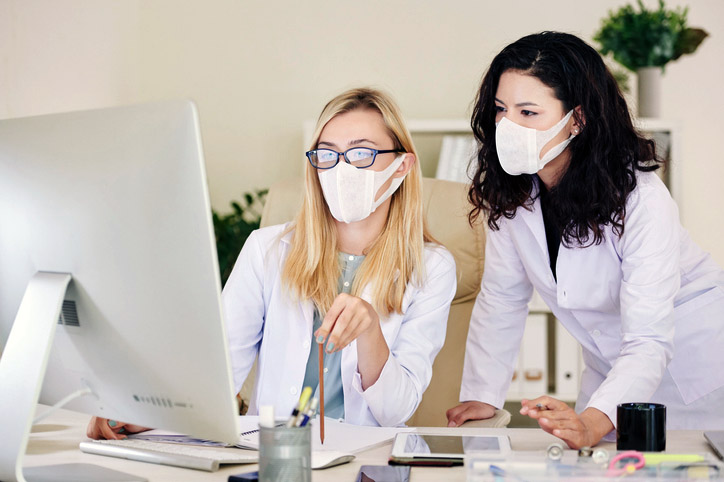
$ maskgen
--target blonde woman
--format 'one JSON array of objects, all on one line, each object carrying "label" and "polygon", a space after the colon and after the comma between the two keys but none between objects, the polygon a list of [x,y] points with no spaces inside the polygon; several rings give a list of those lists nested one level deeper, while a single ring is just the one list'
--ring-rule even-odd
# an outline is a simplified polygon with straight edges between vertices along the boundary
[{"label": "blonde woman", "polygon": [[[295,222],[259,229],[247,239],[222,294],[236,390],[240,389],[258,355],[256,383],[248,414],[256,414],[259,405],[273,405],[277,414],[291,413],[304,386],[318,387],[318,344],[324,344],[325,415],[361,425],[397,426],[405,423],[415,411],[432,376],[432,364],[444,341],[449,308],[456,289],[455,263],[449,252],[433,240],[426,229],[422,206],[422,176],[411,137],[394,102],[383,93],[369,89],[351,89],[327,103],[319,119],[307,157],[304,204]],[[91,438],[124,438],[123,434],[143,429],[118,422],[93,418],[87,432]]]},{"label": "blonde woman", "polygon": [[395,103],[383,93],[369,89],[351,89],[327,103],[319,119],[307,157],[304,202],[296,222],[257,230],[248,238],[224,290],[223,297],[236,388],[240,389],[258,353],[257,382],[248,413],[256,413],[258,405],[274,405],[276,413],[290,413],[304,386],[318,387],[318,342],[325,346],[325,415],[361,425],[397,426],[406,422],[418,406],[431,377],[433,360],[444,343],[449,306],[456,288],[455,264],[450,253],[432,239],[426,229],[422,206],[422,176],[413,144]]},{"label": "blonde woman", "polygon": [[432,375],[432,363],[444,341],[448,313],[455,290],[455,266],[451,255],[431,238],[426,229],[422,209],[422,176],[412,141],[396,105],[388,96],[371,89],[354,89],[333,98],[321,113],[307,157],[304,203],[295,223],[259,229],[248,238],[223,292],[235,386],[240,389],[258,353],[257,383],[248,413],[255,413],[258,405],[274,405],[277,414],[290,412],[304,386],[318,387],[317,342],[325,345],[325,414],[354,424],[392,426],[404,424],[416,409]]}]

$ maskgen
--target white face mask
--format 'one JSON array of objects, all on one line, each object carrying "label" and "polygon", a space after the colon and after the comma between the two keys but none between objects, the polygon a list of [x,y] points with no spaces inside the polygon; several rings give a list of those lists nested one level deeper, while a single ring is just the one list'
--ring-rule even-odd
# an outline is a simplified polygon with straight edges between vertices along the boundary
[{"label": "white face mask", "polygon": [[396,191],[403,181],[404,176],[393,179],[388,189],[375,201],[375,195],[384,183],[389,180],[402,163],[405,153],[395,159],[387,168],[381,171],[374,171],[370,169],[359,169],[341,160],[334,168],[320,171],[318,175],[325,199],[333,217],[341,222],[350,223],[365,219]]},{"label": "white face mask", "polygon": [[504,117],[496,126],[496,149],[501,166],[509,175],[530,174],[536,173],[564,150],[576,135],[571,135],[564,141],[550,149],[543,158],[539,157],[544,146],[561,132],[572,115],[573,109],[556,124],[545,131],[541,131],[531,128],[524,127]]}]

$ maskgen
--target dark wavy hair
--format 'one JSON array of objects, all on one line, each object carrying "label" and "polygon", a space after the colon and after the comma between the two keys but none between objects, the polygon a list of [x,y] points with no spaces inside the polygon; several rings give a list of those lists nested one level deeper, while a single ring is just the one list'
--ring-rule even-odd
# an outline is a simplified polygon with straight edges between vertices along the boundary
[{"label": "dark wavy hair", "polygon": [[634,127],[627,105],[617,84],[598,53],[590,46],[574,35],[556,32],[542,32],[524,37],[504,48],[493,60],[483,79],[476,99],[471,122],[473,132],[480,145],[477,157],[477,167],[468,196],[473,208],[469,214],[471,223],[482,213],[486,215],[489,228],[497,231],[501,217],[512,219],[520,206],[530,210],[535,198],[532,194],[535,175],[509,175],[502,169],[497,155],[495,137],[496,93],[501,75],[511,69],[535,77],[551,88],[567,112],[580,105],[582,117],[574,110],[574,116],[582,131],[568,144],[571,158],[569,166],[550,193],[550,205],[554,220],[559,227],[564,245],[571,246],[574,241],[584,246],[601,243],[604,238],[604,226],[611,224],[617,236],[623,235],[626,213],[625,204],[628,196],[636,186],[636,171],[655,171],[663,161],[657,157],[654,142],[643,137]]}]

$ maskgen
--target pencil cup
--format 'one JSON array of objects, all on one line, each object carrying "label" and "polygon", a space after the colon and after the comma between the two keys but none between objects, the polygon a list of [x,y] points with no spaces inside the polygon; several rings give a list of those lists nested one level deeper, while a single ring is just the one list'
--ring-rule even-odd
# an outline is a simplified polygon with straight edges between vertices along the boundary
[{"label": "pencil cup", "polygon": [[311,423],[301,427],[260,427],[259,464],[259,482],[265,482],[287,481],[294,482],[311,482]]},{"label": "pencil cup", "polygon": [[665,451],[666,439],[666,409],[665,405],[654,403],[625,403],[617,405],[617,450],[658,451]]}]

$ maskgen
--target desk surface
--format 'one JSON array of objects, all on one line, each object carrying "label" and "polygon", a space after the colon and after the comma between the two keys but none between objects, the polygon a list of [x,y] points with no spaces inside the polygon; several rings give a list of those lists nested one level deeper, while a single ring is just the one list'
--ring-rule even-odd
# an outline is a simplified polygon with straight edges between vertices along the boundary
[{"label": "desk surface", "polygon": [[[85,430],[89,417],[75,412],[61,410],[33,428],[24,462],[24,466],[33,466],[66,463],[86,463],[95,464],[147,478],[151,481],[227,481],[229,475],[256,470],[257,465],[236,465],[226,466],[217,472],[211,473],[81,453],[78,447],[79,442],[86,439]],[[549,444],[560,440],[538,429],[518,429],[430,428],[431,433],[456,433],[467,432],[509,435],[513,450],[545,450]],[[315,481],[354,481],[360,466],[365,464],[374,465],[387,464],[391,443],[358,454],[353,462],[328,469],[311,472]],[[667,453],[712,453],[701,431],[669,431],[667,435]],[[416,481],[465,480],[466,475],[463,467],[446,468],[426,467],[413,467],[411,479]],[[598,446],[615,452],[615,443],[603,443]]]}]

